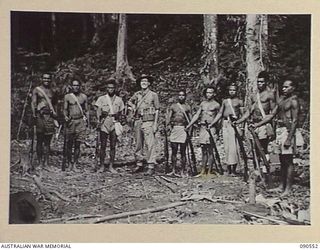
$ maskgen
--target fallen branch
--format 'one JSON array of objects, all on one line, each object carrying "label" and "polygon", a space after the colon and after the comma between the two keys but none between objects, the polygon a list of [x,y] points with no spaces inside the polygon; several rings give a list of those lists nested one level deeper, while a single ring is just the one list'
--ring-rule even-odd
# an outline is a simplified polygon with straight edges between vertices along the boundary
[{"label": "fallen branch", "polygon": [[46,224],[55,223],[53,222],[69,221],[81,219],[86,219],[93,218],[102,217],[102,215],[77,215],[77,216],[66,218],[56,218],[45,220],[41,220],[40,223]]},{"label": "fallen branch", "polygon": [[207,200],[211,202],[218,203],[222,203],[239,204],[243,204],[243,202],[237,201],[228,200],[220,199],[214,199],[213,200],[212,195],[208,194],[192,194],[192,195],[181,198],[181,201],[190,201],[190,200],[194,201]]},{"label": "fallen branch", "polygon": [[56,200],[55,199],[55,197],[51,194],[54,194],[60,199],[64,201],[70,201],[70,199],[69,198],[64,196],[58,192],[54,190],[50,190],[48,189],[42,184],[40,178],[36,176],[32,176],[33,180],[38,188],[39,188],[40,192],[47,198],[52,201]]},{"label": "fallen branch", "polygon": [[117,214],[109,215],[105,217],[99,218],[93,221],[94,224],[112,220],[117,219],[124,218],[126,217],[139,215],[148,213],[152,213],[162,211],[176,207],[181,206],[186,204],[186,202],[176,202],[174,203],[168,204],[163,206],[152,208],[127,212]]},{"label": "fallen branch", "polygon": [[161,64],[171,59],[171,57],[171,56],[164,59],[153,64],[152,65],[152,66],[156,66]]},{"label": "fallen branch", "polygon": [[244,214],[255,217],[271,221],[271,222],[281,225],[285,225],[289,224],[287,222],[275,219],[263,216],[249,212],[243,211]]},{"label": "fallen branch", "polygon": [[170,183],[172,183],[176,185],[177,185],[174,181],[170,180],[170,179],[163,176],[161,176],[159,177],[166,181]]},{"label": "fallen branch", "polygon": [[168,188],[171,192],[175,193],[177,191],[173,190],[175,189],[171,187],[170,184],[167,183],[163,181],[160,177],[156,176],[153,177],[161,184]]}]

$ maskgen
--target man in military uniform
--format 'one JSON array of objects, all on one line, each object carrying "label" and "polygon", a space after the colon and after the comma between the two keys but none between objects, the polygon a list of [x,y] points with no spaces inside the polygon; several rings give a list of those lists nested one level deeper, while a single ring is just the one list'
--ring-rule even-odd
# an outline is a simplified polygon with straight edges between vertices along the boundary
[{"label": "man in military uniform", "polygon": [[137,92],[129,99],[128,104],[131,109],[133,115],[134,123],[134,129],[136,142],[135,157],[137,166],[134,172],[143,171],[143,149],[145,145],[147,152],[146,157],[148,169],[145,175],[151,175],[154,173],[154,169],[156,161],[155,145],[156,143],[155,139],[155,134],[158,127],[159,105],[160,107],[158,95],[150,89],[150,85],[151,85],[153,81],[152,77],[146,75],[142,75],[137,81],[141,88],[141,90]]},{"label": "man in military uniform", "polygon": [[[106,84],[107,92],[106,94],[99,97],[95,103],[96,109],[97,118],[99,123],[98,126],[100,130],[100,140],[101,144],[100,151],[100,165],[96,167],[104,170],[104,171],[108,170],[112,173],[118,173],[114,168],[114,164],[116,151],[117,133],[117,126],[121,126],[119,122],[121,118],[122,112],[124,109],[124,104],[121,98],[115,94],[116,83],[115,79],[109,79]],[[108,138],[110,142],[110,161],[108,169],[104,165],[106,153],[106,147]]]},{"label": "man in military uniform", "polygon": [[42,75],[42,85],[35,87],[32,93],[32,97],[31,106],[33,117],[35,123],[36,129],[36,135],[37,141],[36,148],[38,163],[44,167],[48,166],[49,155],[50,149],[50,144],[52,137],[55,132],[55,127],[58,125],[56,120],[57,116],[54,106],[53,105],[53,101],[55,94],[51,87],[51,75],[46,73]]},{"label": "man in military uniform", "polygon": [[[71,164],[71,170],[77,167],[80,154],[80,145],[85,139],[86,123],[88,119],[88,107],[87,96],[81,92],[80,80],[74,79],[71,86],[71,93],[66,94],[64,98],[64,114],[66,129],[66,153],[68,165],[69,168]],[[74,154],[72,154],[72,150],[74,147]]]}]

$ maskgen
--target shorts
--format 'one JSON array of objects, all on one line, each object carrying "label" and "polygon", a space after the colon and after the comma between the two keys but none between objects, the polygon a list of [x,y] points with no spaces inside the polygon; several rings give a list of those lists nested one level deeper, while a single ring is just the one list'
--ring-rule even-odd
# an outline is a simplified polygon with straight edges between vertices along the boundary
[{"label": "shorts", "polygon": [[82,119],[84,118],[81,118],[77,119],[73,119],[69,122],[67,123],[66,132],[67,136],[72,136],[75,140],[79,141],[83,141],[85,140],[86,122]]},{"label": "shorts", "polygon": [[[205,126],[201,126],[200,128],[199,135],[199,143],[202,144],[210,144],[210,137],[208,132]],[[213,128],[210,128],[211,133],[214,138],[216,134],[216,130],[215,127],[211,127]]]}]

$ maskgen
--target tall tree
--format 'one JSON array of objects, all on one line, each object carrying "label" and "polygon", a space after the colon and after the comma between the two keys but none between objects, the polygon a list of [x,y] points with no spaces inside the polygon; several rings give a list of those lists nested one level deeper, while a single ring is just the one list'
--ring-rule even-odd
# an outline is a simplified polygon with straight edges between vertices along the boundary
[{"label": "tall tree", "polygon": [[218,63],[218,41],[217,36],[218,34],[217,15],[215,14],[210,15],[206,14],[203,17],[204,30],[203,47],[203,52],[202,57],[204,64],[200,71],[204,85],[207,85],[211,83],[217,84],[219,76]]},{"label": "tall tree", "polygon": [[116,69],[115,78],[120,82],[122,82],[122,87],[125,87],[125,83],[136,80],[135,79],[128,62],[127,49],[127,15],[125,14],[119,14],[119,24],[117,42],[117,52]]},{"label": "tall tree", "polygon": [[265,15],[260,15],[250,14],[246,16],[246,68],[247,74],[246,97],[246,104],[250,96],[257,91],[257,86],[256,84],[257,76],[262,70],[266,70],[266,65],[268,61],[268,50],[267,39],[268,35],[267,16]]},{"label": "tall tree", "polygon": [[105,23],[105,14],[90,14],[92,21],[94,29],[94,34],[91,40],[91,45],[95,46],[99,44],[100,42],[100,38],[99,33],[101,29]]},{"label": "tall tree", "polygon": [[56,19],[56,15],[53,11],[51,14],[51,34],[52,42],[51,40],[52,44],[53,52],[54,54],[57,53],[56,39],[57,29]]}]

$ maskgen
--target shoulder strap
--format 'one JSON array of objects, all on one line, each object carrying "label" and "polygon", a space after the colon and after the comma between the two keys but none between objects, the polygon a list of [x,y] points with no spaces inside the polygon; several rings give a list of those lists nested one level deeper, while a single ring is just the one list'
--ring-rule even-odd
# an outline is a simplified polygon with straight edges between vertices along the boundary
[{"label": "shoulder strap", "polygon": [[[111,115],[112,114],[114,114],[114,111],[112,102],[110,97],[107,93],[107,95],[104,96],[106,96],[106,100],[108,104],[108,105],[110,108]],[[116,99],[116,96],[115,97]]]},{"label": "shoulder strap", "polygon": [[79,108],[82,115],[84,116],[84,113],[82,108],[78,100],[78,98],[73,94],[75,93],[70,93],[70,95],[76,102]]},{"label": "shoulder strap", "polygon": [[257,93],[257,102],[258,106],[263,118],[265,118],[266,115],[264,110],[262,106],[262,104],[260,99],[260,95],[261,94]]},{"label": "shoulder strap", "polygon": [[51,101],[45,92],[38,86],[37,88],[36,86],[37,91],[41,93],[46,100],[48,104],[51,111],[54,112],[55,112]]},{"label": "shoulder strap", "polygon": [[184,115],[188,123],[190,122],[189,118],[186,113],[186,112],[181,104],[178,102],[177,104],[179,108],[180,108]]},{"label": "shoulder strap", "polygon": [[148,94],[152,92],[149,90],[148,91],[148,92],[144,94],[138,103],[136,107],[136,110],[138,110],[138,109],[141,105],[145,99]]},{"label": "shoulder strap", "polygon": [[232,102],[230,98],[228,98],[227,101],[228,103],[231,108],[231,110],[234,116],[236,116],[235,111],[233,107]]}]

